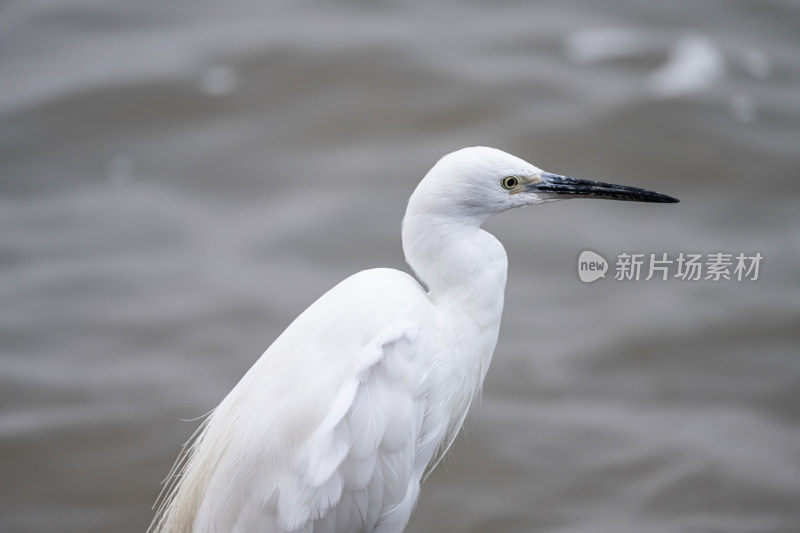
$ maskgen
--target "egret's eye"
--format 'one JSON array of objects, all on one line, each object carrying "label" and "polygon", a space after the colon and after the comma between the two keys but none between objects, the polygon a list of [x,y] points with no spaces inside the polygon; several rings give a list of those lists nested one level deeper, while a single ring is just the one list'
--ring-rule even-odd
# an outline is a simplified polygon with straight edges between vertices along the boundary
[{"label": "egret's eye", "polygon": [[509,190],[516,188],[519,184],[519,177],[511,175],[504,177],[501,183],[503,188]]}]

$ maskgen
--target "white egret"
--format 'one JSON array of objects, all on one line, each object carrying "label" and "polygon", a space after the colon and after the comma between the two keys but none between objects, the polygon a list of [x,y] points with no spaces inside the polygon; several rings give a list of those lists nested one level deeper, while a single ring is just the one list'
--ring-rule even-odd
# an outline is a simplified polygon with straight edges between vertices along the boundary
[{"label": "white egret", "polygon": [[437,465],[460,429],[470,405],[480,389],[497,341],[506,284],[507,256],[499,241],[480,227],[490,216],[512,208],[577,197],[668,203],[679,201],[653,191],[553,175],[500,150],[475,146],[446,155],[427,174],[411,196],[403,222],[402,243],[406,259],[418,279],[394,269],[367,269],[346,279],[317,300],[282,333],[201,425],[194,439],[186,446],[169,477],[150,531],[157,533],[402,532],[417,501],[423,476]]}]

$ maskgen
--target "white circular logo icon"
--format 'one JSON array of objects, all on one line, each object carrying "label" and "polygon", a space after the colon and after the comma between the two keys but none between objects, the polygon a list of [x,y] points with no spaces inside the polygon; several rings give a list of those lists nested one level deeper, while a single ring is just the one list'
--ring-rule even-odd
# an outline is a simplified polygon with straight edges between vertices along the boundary
[{"label": "white circular logo icon", "polygon": [[583,250],[578,257],[578,276],[582,282],[589,283],[601,278],[605,278],[605,274],[608,269],[608,262],[601,255],[589,250]]}]

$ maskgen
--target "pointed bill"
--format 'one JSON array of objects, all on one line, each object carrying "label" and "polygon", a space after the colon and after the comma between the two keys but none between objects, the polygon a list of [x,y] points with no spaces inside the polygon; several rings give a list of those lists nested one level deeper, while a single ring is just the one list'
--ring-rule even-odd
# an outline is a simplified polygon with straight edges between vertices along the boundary
[{"label": "pointed bill", "polygon": [[628,201],[660,203],[676,203],[680,201],[676,198],[645,189],[596,181],[580,179],[543,172],[539,175],[540,180],[530,182],[525,186],[529,192],[544,193],[554,198],[595,198]]}]

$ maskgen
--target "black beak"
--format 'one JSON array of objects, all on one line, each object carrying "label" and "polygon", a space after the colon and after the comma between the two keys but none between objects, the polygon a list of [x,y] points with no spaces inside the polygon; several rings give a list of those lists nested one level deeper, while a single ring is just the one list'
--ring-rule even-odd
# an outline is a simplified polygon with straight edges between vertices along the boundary
[{"label": "black beak", "polygon": [[540,174],[541,182],[531,183],[528,187],[529,192],[546,193],[555,198],[594,198],[657,203],[676,203],[680,201],[676,198],[645,189],[627,186],[574,178],[543,172]]}]

